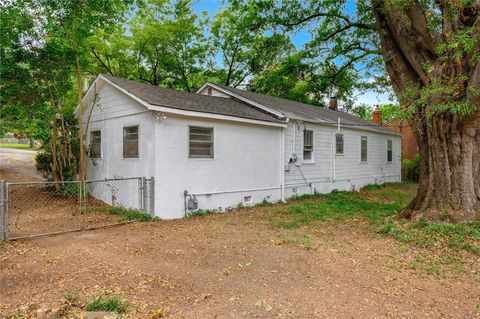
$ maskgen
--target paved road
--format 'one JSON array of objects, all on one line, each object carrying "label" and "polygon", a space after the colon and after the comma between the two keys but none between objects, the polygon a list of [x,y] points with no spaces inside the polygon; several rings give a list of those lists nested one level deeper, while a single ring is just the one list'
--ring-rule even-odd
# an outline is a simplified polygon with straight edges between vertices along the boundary
[{"label": "paved road", "polygon": [[3,153],[8,153],[25,154],[35,154],[38,152],[34,150],[32,150],[16,149],[12,148],[0,147],[0,155],[5,154]]},{"label": "paved road", "polygon": [[29,181],[42,179],[41,175],[37,171],[35,167],[35,156],[38,151],[15,149],[0,147],[0,178],[9,181]]}]

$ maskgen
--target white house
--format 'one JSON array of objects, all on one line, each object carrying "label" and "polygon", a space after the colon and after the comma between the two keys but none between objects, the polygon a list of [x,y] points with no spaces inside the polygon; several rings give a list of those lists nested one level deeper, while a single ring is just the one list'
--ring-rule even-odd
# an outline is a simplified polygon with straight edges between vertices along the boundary
[{"label": "white house", "polygon": [[84,96],[84,104],[89,106],[84,114],[83,123],[88,128],[86,132],[93,158],[89,163],[89,179],[142,176],[155,178],[155,215],[165,219],[183,217],[190,206],[188,200],[195,198],[199,209],[215,209],[224,210],[239,204],[250,205],[266,200],[272,202],[298,195],[316,192],[329,192],[334,189],[344,190],[357,189],[366,184],[400,181],[400,147],[401,135],[387,128],[370,123],[343,112],[208,83],[202,86],[197,93],[180,92],[110,76],[99,75]]}]

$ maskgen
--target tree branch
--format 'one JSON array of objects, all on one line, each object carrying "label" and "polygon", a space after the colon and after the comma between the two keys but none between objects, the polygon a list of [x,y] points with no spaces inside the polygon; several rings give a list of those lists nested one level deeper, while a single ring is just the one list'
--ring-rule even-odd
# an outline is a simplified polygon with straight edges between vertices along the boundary
[{"label": "tree branch", "polygon": [[333,17],[341,19],[348,24],[345,26],[348,28],[346,29],[353,27],[361,29],[372,30],[376,30],[375,25],[358,22],[351,21],[349,17],[347,16],[336,13],[317,12],[311,15],[304,17],[297,21],[289,23],[285,23],[282,25],[289,27],[294,27],[314,19],[322,17]]},{"label": "tree branch", "polygon": [[115,76],[114,72],[108,67],[97,53],[94,47],[91,47],[90,50],[93,55],[102,65],[105,69],[110,75]]}]

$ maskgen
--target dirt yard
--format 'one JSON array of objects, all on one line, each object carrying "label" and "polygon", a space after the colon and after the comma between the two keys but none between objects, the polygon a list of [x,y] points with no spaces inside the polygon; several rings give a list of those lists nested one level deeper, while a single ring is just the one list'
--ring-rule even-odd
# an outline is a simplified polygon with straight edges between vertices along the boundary
[{"label": "dirt yard", "polygon": [[[429,248],[407,244],[377,232],[372,220],[352,213],[358,207],[365,210],[364,215],[395,209],[393,197],[407,201],[416,187],[407,185],[351,195],[331,203],[317,198],[280,205],[272,205],[174,221],[153,221],[29,240],[0,243],[0,318],[35,318],[36,309],[65,307],[67,294],[80,297],[67,317],[78,318],[80,309],[87,301],[99,296],[121,296],[130,305],[127,317],[138,318],[310,318],[480,318],[480,258],[478,254],[461,250],[453,252],[435,244]],[[18,168],[11,168],[8,173],[18,177]]]},{"label": "dirt yard", "polygon": [[[118,217],[105,214],[93,208],[103,208],[108,207],[104,203],[89,197],[87,203],[89,208],[85,218],[80,212],[80,207],[76,193],[76,188],[71,184],[65,184],[67,192],[55,193],[54,185],[39,183],[46,181],[35,167],[35,151],[0,148],[0,179],[12,183],[9,187],[8,220],[10,238],[30,236],[48,233],[70,231],[84,227],[98,227],[122,222]],[[30,184],[14,184],[18,182],[34,182]]]},{"label": "dirt yard", "polygon": [[129,315],[133,318],[153,318],[154,311],[168,313],[170,318],[262,318],[266,317],[293,318],[480,318],[479,257],[466,254],[462,269],[452,269],[436,274],[431,274],[420,267],[410,267],[425,252],[419,249],[404,247],[394,240],[372,233],[367,223],[354,219],[341,222],[324,222],[312,227],[291,230],[272,228],[267,217],[277,209],[273,206],[174,221],[163,221],[133,224],[113,228],[5,244],[0,248],[1,276],[0,302],[4,317],[31,306],[44,304],[50,307],[59,307],[64,293],[78,294],[84,301],[103,294],[120,295],[131,305]]}]

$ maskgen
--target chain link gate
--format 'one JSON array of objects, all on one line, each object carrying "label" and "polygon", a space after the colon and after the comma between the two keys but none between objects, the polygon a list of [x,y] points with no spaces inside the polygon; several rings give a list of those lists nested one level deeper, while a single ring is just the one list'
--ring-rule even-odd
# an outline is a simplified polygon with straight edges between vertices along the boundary
[{"label": "chain link gate", "polygon": [[0,240],[16,239],[49,235],[115,225],[126,223],[125,212],[129,215],[128,222],[136,219],[135,212],[143,212],[153,216],[154,194],[154,178],[135,177],[85,181],[82,188],[81,181],[55,182],[8,182],[0,181]]}]

